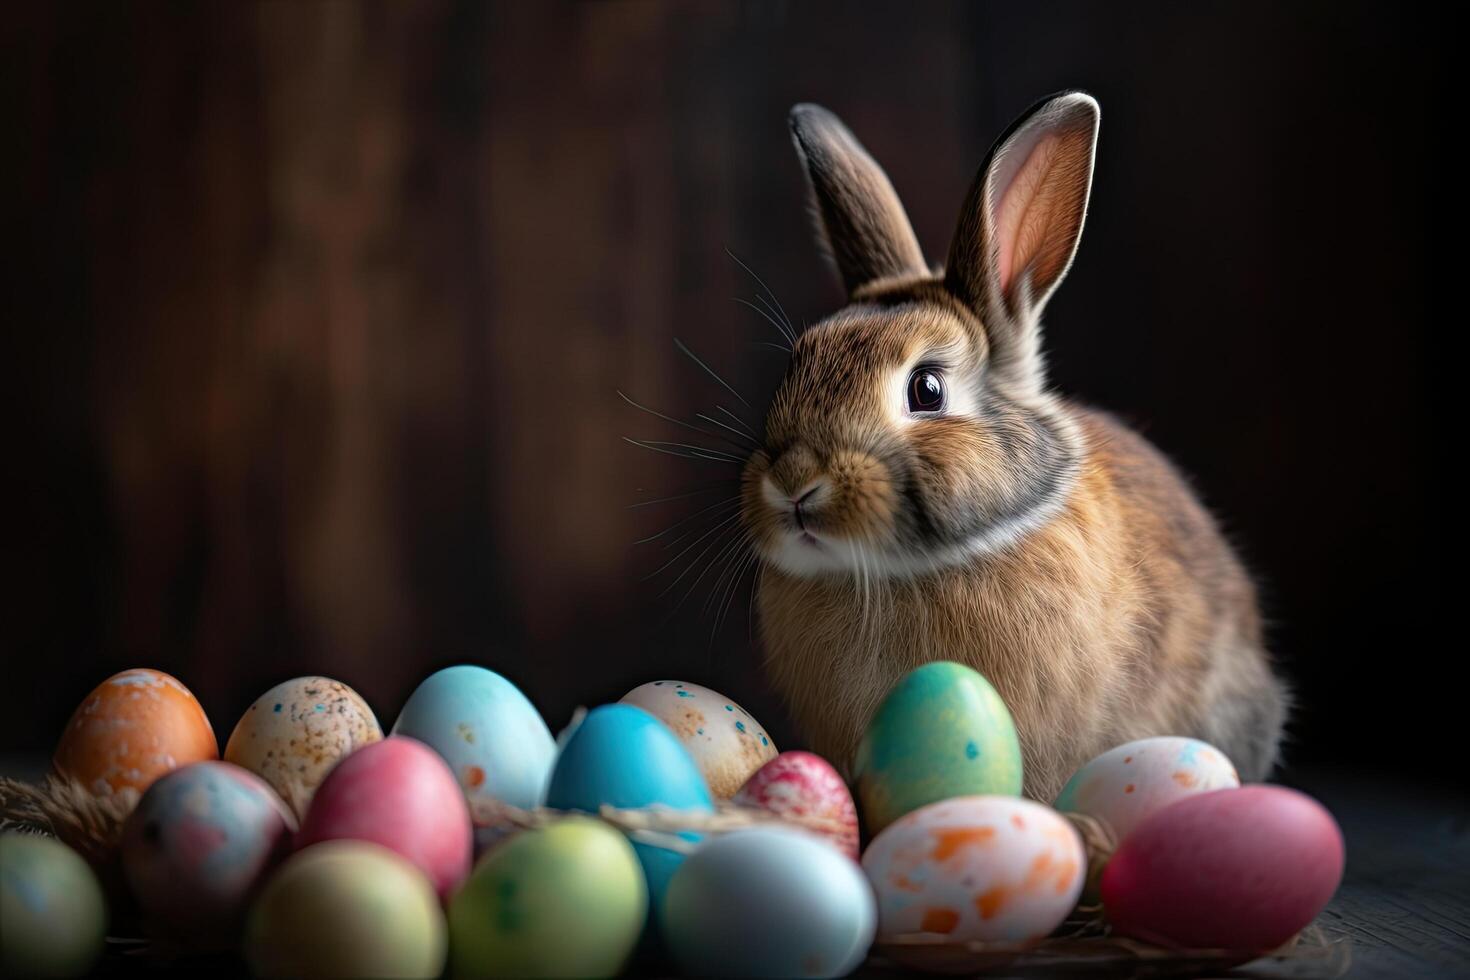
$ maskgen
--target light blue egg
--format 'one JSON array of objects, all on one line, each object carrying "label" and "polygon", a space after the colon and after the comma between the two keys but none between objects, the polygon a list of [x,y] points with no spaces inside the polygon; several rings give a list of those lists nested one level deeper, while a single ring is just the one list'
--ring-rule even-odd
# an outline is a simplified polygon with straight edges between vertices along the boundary
[{"label": "light blue egg", "polygon": [[[595,812],[604,804],[619,808],[634,809],[660,805],[677,810],[714,811],[709,790],[693,758],[669,728],[643,709],[624,704],[607,704],[591,710],[576,729],[565,736],[565,742],[553,770],[546,801],[549,807]],[[637,841],[633,843],[647,878],[651,902],[656,909],[684,856],[680,851]],[[679,835],[691,841],[698,841],[698,835],[687,833]]]},{"label": "light blue egg", "polygon": [[857,863],[818,837],[792,828],[766,827],[738,831],[710,840],[687,858],[672,879],[662,911],[662,928],[668,947],[685,974],[697,976],[799,977],[834,977],[847,975],[864,961],[877,928],[877,905],[871,886]]},{"label": "light blue egg", "polygon": [[429,745],[445,759],[471,802],[491,799],[528,809],[542,805],[557,746],[539,712],[514,684],[493,671],[474,665],[460,665],[442,669],[424,680],[409,698],[392,729],[392,734],[412,737]]}]

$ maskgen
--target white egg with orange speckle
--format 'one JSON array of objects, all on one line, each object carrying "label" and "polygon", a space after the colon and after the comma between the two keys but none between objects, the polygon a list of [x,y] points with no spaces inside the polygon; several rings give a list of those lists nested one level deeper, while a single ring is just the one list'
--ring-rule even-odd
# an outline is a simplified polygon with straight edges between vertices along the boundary
[{"label": "white egg with orange speckle", "polygon": [[237,724],[226,747],[224,759],[263,777],[290,807],[299,820],[304,815],[318,785],[338,761],[360,747],[380,741],[384,734],[370,706],[351,688],[336,680],[310,675],[277,684],[254,702]]},{"label": "white egg with orange speckle", "polygon": [[1131,741],[1101,754],[1082,767],[1069,781],[1053,804],[1058,811],[1087,814],[1108,824],[1120,842],[1142,821],[1171,803],[1199,793],[1241,786],[1236,769],[1221,751],[1202,741],[1186,737],[1164,736]]},{"label": "white egg with orange speckle", "polygon": [[1001,796],[967,796],[941,801],[913,810],[891,824],[870,843],[861,863],[877,894],[879,906],[879,943],[896,943],[920,933],[943,937],[948,943],[989,942],[1029,945],[1049,935],[1071,912],[1082,889],[1087,859],[1079,834],[1065,818],[1044,805],[1020,798]]},{"label": "white egg with orange speckle", "polygon": [[722,694],[696,684],[670,680],[661,680],[645,684],[629,692],[620,700],[646,710],[674,731],[693,757],[714,796],[723,799],[731,798],[759,768],[779,753],[766,732],[748,712]]}]

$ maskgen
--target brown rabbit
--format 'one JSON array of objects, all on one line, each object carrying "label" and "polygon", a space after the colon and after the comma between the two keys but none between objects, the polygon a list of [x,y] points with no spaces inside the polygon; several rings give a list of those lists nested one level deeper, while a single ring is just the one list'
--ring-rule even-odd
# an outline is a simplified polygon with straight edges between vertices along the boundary
[{"label": "brown rabbit", "polygon": [[1099,120],[1099,105],[1085,93],[1065,93],[1039,104],[998,141],[968,194],[943,273],[929,270],[900,202],[882,170],[834,115],[814,105],[795,106],[789,119],[826,243],[850,295],[849,305],[800,334],[767,418],[763,449],[749,458],[742,475],[742,517],[762,562],[757,601],[768,672],[814,749],[847,767],[873,710],[899,677],[921,663],[946,658],[974,666],[994,684],[1012,710],[1023,748],[1026,794],[1049,802],[1076,768],[1116,743],[1151,735],[1184,733],[1224,749],[1247,780],[1264,778],[1274,764],[1288,699],[1263,646],[1253,584],[1211,518],[1170,463],[1150,444],[1108,415],[1063,399],[1047,389],[1039,316],[1073,260],[1087,209]]}]

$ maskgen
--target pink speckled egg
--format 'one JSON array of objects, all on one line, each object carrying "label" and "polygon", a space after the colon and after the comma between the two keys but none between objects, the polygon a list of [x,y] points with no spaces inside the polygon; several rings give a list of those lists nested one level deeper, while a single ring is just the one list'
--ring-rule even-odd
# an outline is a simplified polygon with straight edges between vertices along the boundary
[{"label": "pink speckled egg", "polygon": [[244,769],[222,761],[204,761],[177,769],[151,784],[124,826],[120,849],[125,876],[152,929],[193,945],[225,944],[234,938],[257,884],[289,851],[296,820],[268,784]]},{"label": "pink speckled egg", "polygon": [[1105,821],[1122,841],[1140,822],[1161,809],[1188,796],[1241,785],[1235,767],[1224,754],[1205,742],[1185,737],[1167,736],[1141,739],[1121,745],[1092,759],[1071,778],[1053,804],[1058,811],[1082,813]]},{"label": "pink speckled egg", "polygon": [[464,880],[470,870],[472,851],[471,819],[463,792],[445,761],[425,744],[404,736],[392,736],[356,750],[333,768],[316,791],[297,838],[298,848],[332,839],[354,839],[375,842],[407,858],[428,877],[442,900]]},{"label": "pink speckled egg", "polygon": [[907,813],[882,831],[869,845],[861,863],[879,900],[879,942],[890,942],[919,933],[938,934],[953,943],[975,942],[1034,943],[1049,935],[1070,913],[1082,889],[1087,860],[1079,835],[1064,817],[1040,803],[1008,796],[968,796],[936,802]]},{"label": "pink speckled egg", "polygon": [[1192,796],[1166,807],[1140,823],[1115,852],[1102,875],[1101,890],[1108,918],[1118,934],[1173,947],[1261,952],[1278,948],[1311,922],[1328,903],[1340,882],[1344,865],[1344,841],[1334,819],[1320,804],[1304,794],[1278,786],[1254,785]]},{"label": "pink speckled egg", "polygon": [[859,853],[859,837],[856,807],[848,787],[834,768],[822,758],[809,752],[795,750],[782,753],[762,766],[733,797],[734,803],[767,811],[776,816],[797,821],[822,821],[822,826],[805,825],[830,840],[844,853],[857,860]]}]

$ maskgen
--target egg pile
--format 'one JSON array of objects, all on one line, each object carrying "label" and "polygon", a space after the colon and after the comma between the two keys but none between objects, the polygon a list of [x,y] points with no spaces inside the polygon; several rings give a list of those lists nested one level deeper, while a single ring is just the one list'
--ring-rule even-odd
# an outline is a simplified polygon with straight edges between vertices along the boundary
[{"label": "egg pile", "polygon": [[[106,681],[79,706],[55,753],[56,774],[132,805],[117,850],[125,896],[113,896],[83,859],[56,840],[0,836],[6,933],[0,952],[4,973],[82,974],[100,956],[110,900],[134,904],[150,937],[169,948],[239,951],[257,976],[612,976],[628,968],[728,976],[842,976],[860,966],[874,944],[901,963],[922,947],[1025,949],[1054,933],[1085,896],[1101,900],[1114,933],[1170,947],[1262,952],[1279,946],[1310,922],[1330,899],[1342,872],[1342,835],[1315,801],[1279,786],[1241,786],[1228,758],[1204,742],[1173,736],[1120,745],[1081,768],[1051,807],[1022,798],[1021,746],[1005,703],[982,675],[958,663],[936,662],[903,676],[874,713],[853,764],[856,798],[834,766],[807,751],[779,752],[766,730],[734,700],[689,681],[655,680],[579,715],[558,739],[514,683],[483,666],[459,665],[431,675],[411,694],[387,736],[367,702],[341,681],[313,676],[284,681],[257,698],[235,726],[222,758],[204,710],[179,681],[154,670],[127,671]],[[1103,867],[1065,814],[1079,814],[1108,826],[1120,843]]]}]

